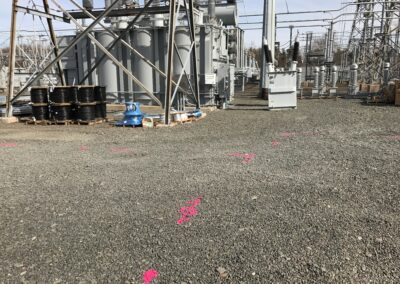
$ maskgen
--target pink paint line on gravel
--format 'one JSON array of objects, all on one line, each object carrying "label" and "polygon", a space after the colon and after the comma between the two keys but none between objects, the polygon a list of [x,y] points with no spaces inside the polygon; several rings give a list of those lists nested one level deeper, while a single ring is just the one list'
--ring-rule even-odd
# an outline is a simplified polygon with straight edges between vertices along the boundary
[{"label": "pink paint line on gravel", "polygon": [[281,135],[279,136],[286,138],[295,137],[297,135],[296,132],[283,132],[279,134]]},{"label": "pink paint line on gravel", "polygon": [[272,146],[276,148],[276,147],[280,146],[281,143],[278,141],[274,140],[273,142],[272,140]]},{"label": "pink paint line on gravel", "polygon": [[17,144],[13,143],[0,143],[0,148],[13,148],[17,147]]},{"label": "pink paint line on gravel", "polygon": [[115,147],[117,148],[111,148],[111,152],[114,153],[129,153],[132,151],[128,148],[121,148]]},{"label": "pink paint line on gravel", "polygon": [[181,213],[181,217],[177,222],[178,225],[181,225],[189,221],[190,221],[191,217],[198,215],[198,211],[196,207],[201,204],[202,197],[198,197],[197,199],[190,201],[186,202],[189,206],[182,207],[179,211]]},{"label": "pink paint line on gravel", "polygon": [[310,131],[307,131],[298,133],[294,132],[284,132],[280,133],[280,136],[284,138],[289,138],[299,136],[304,136],[309,137],[313,136],[317,136],[320,134],[317,132]]},{"label": "pink paint line on gravel", "polygon": [[82,152],[86,152],[90,150],[89,149],[87,146],[81,146],[79,150]]},{"label": "pink paint line on gravel", "polygon": [[242,163],[244,164],[248,164],[250,163],[255,159],[256,155],[257,154],[252,154],[251,152],[250,154],[244,153],[246,154],[238,153],[231,153],[233,154],[229,154],[229,156],[240,158],[244,159],[243,160]]},{"label": "pink paint line on gravel", "polygon": [[393,135],[395,136],[391,136],[387,137],[388,140],[393,141],[400,141],[400,135]]},{"label": "pink paint line on gravel", "polygon": [[154,279],[158,277],[159,273],[155,270],[151,269],[152,270],[149,270],[145,272],[144,271],[143,278],[143,284],[150,284]]},{"label": "pink paint line on gravel", "polygon": [[320,134],[318,132],[308,131],[306,132],[302,132],[303,137],[304,136],[309,136],[307,137],[313,136],[317,136]]}]

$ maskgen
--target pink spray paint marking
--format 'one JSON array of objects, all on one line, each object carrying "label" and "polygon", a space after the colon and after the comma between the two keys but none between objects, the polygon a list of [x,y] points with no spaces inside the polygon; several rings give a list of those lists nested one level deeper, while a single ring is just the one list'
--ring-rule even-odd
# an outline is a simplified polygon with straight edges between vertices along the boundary
[{"label": "pink spray paint marking", "polygon": [[243,160],[242,164],[248,164],[250,163],[255,159],[256,155],[257,154],[253,154],[251,153],[249,154],[245,153],[247,154],[235,153],[231,153],[233,154],[229,154],[229,156],[240,158],[244,159]]},{"label": "pink spray paint marking", "polygon": [[81,146],[79,150],[82,152],[86,152],[90,150],[89,149],[87,146]]},{"label": "pink spray paint marking", "polygon": [[111,152],[114,153],[130,153],[131,151],[130,149],[126,148],[121,148],[115,147],[117,148],[111,148]]},{"label": "pink spray paint marking", "polygon": [[190,205],[188,206],[182,207],[179,211],[182,215],[181,217],[177,222],[178,225],[181,225],[189,221],[190,221],[191,217],[198,215],[198,211],[196,207],[201,204],[202,197],[200,197],[196,199],[191,201],[188,201],[186,204]]},{"label": "pink spray paint marking", "polygon": [[296,136],[296,132],[284,132],[280,133],[280,136],[284,138],[289,138],[294,137]]},{"label": "pink spray paint marking", "polygon": [[0,143],[0,148],[13,148],[17,147],[17,144],[13,143]]},{"label": "pink spray paint marking", "polygon": [[272,140],[272,145],[274,148],[278,147],[281,143],[278,141],[274,140],[273,142]]},{"label": "pink spray paint marking", "polygon": [[144,271],[143,278],[143,284],[150,284],[154,279],[158,277],[158,272],[156,270],[150,269],[152,270],[149,270],[145,272]]},{"label": "pink spray paint marking", "polygon": [[308,132],[303,132],[302,135],[308,137],[314,136],[318,136],[320,134],[318,132],[306,131]]},{"label": "pink spray paint marking", "polygon": [[387,139],[391,141],[400,141],[400,135],[396,135],[392,136],[389,136]]}]

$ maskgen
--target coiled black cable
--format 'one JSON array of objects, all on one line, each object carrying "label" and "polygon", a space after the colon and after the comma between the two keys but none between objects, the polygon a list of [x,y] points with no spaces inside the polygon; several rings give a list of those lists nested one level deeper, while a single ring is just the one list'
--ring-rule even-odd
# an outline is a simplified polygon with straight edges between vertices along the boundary
[{"label": "coiled black cable", "polygon": [[71,120],[77,120],[78,118],[78,107],[80,107],[76,104],[72,104],[71,107]]},{"label": "coiled black cable", "polygon": [[90,121],[95,120],[96,116],[96,104],[79,104],[77,114],[78,120],[85,121]]},{"label": "coiled black cable", "polygon": [[104,86],[96,86],[95,89],[95,100],[97,101],[96,110],[96,118],[100,118],[105,119],[107,115],[106,104],[106,87]]},{"label": "coiled black cable", "polygon": [[35,104],[39,104],[48,103],[48,88],[45,88],[35,87],[31,89],[31,102]]},{"label": "coiled black cable", "polygon": [[106,87],[102,86],[96,86],[94,89],[94,97],[95,101],[101,102],[105,102],[106,100]]},{"label": "coiled black cable", "polygon": [[96,119],[100,119],[103,118],[102,107],[102,103],[100,102],[96,102],[95,109],[95,117]]},{"label": "coiled black cable", "polygon": [[105,102],[104,101],[101,105],[101,110],[102,118],[105,119],[107,118],[107,103]]},{"label": "coiled black cable", "polygon": [[53,91],[53,92],[50,93],[50,101],[53,103],[61,104],[62,103],[70,103],[71,101],[70,92],[70,88],[68,87],[55,87]]},{"label": "coiled black cable", "polygon": [[77,86],[71,86],[70,89],[70,96],[72,105],[71,108],[71,119],[73,120],[77,120],[78,118],[78,103],[79,103],[78,99],[79,87]]},{"label": "coiled black cable", "polygon": [[78,97],[78,101],[81,103],[92,103],[95,101],[94,98],[94,87],[92,86],[85,86],[79,88]]},{"label": "coiled black cable", "polygon": [[32,105],[32,114],[36,121],[48,120],[49,118],[49,109],[48,105],[40,105],[38,106]]},{"label": "coiled black cable", "polygon": [[63,106],[52,105],[52,118],[57,121],[63,121],[70,120],[71,118],[71,112],[72,108],[71,105],[61,105]]},{"label": "coiled black cable", "polygon": [[71,86],[69,90],[70,94],[70,100],[72,103],[76,103],[78,102],[78,98],[79,88],[76,86]]}]

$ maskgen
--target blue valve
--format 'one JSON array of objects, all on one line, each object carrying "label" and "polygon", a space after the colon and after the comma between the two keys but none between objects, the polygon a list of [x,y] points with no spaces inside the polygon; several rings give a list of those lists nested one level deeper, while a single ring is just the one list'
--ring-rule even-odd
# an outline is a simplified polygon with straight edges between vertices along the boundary
[{"label": "blue valve", "polygon": [[141,112],[140,107],[140,103],[138,102],[127,102],[129,103],[125,103],[126,107],[123,120],[119,121],[115,123],[115,126],[123,127],[124,126],[131,127],[135,127],[142,126],[142,122],[144,115],[145,114]]}]

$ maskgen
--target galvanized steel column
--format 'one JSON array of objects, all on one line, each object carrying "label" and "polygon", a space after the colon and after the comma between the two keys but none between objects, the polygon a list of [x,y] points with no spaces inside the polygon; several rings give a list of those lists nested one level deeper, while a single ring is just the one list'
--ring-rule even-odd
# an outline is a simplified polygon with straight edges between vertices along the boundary
[{"label": "galvanized steel column", "polygon": [[172,93],[172,84],[173,70],[174,48],[175,40],[176,18],[176,0],[170,0],[169,22],[169,33],[167,61],[167,69],[166,86],[165,103],[164,107],[165,115],[165,124],[169,125],[170,121],[170,109]]},{"label": "galvanized steel column", "polygon": [[11,26],[10,37],[9,58],[9,62],[8,66],[9,70],[8,81],[8,92],[6,100],[6,117],[11,117],[13,112],[12,107],[12,103],[11,105],[13,95],[14,87],[14,72],[15,68],[16,50],[16,39],[17,25],[16,27],[17,21],[17,12],[16,8],[18,0],[13,0],[12,7]]},{"label": "galvanized steel column", "polygon": [[189,8],[190,22],[189,26],[190,28],[191,38],[194,43],[192,51],[192,60],[194,76],[194,85],[196,94],[193,94],[197,97],[196,104],[196,108],[200,109],[200,97],[199,78],[197,62],[197,55],[196,36],[196,32],[194,18],[194,7],[193,0],[189,0]]},{"label": "galvanized steel column", "polygon": [[[48,28],[49,26],[50,37],[53,45],[53,49],[55,57],[57,57],[59,55],[59,51],[56,34],[55,33],[52,21],[50,18],[47,18]],[[59,76],[61,81],[61,83],[64,87],[66,84],[65,77],[63,71],[61,60],[60,59],[57,63],[57,68],[59,72]],[[49,6],[48,4],[48,0],[43,0],[44,9],[47,14],[51,13],[50,12]]]}]

